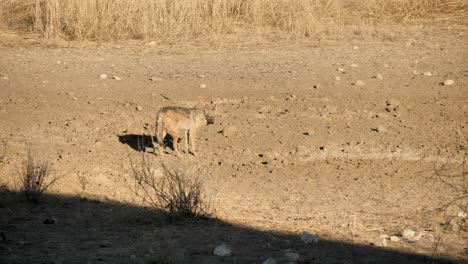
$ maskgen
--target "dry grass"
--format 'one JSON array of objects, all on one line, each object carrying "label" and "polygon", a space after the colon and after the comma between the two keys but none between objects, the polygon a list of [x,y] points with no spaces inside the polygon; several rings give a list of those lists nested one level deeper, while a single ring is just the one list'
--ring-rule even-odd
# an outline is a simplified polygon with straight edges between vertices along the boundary
[{"label": "dry grass", "polygon": [[157,39],[188,38],[245,33],[261,34],[275,32],[285,33],[296,38],[319,38],[323,35],[333,33],[336,29],[348,24],[360,25],[364,24],[368,25],[384,21],[394,21],[398,22],[423,18],[437,18],[463,20],[468,19],[468,2],[463,0],[223,0],[137,0],[0,0],[0,16],[2,25],[15,30],[40,33],[45,38],[61,37],[67,39],[80,40],[141,39],[152,38]]}]

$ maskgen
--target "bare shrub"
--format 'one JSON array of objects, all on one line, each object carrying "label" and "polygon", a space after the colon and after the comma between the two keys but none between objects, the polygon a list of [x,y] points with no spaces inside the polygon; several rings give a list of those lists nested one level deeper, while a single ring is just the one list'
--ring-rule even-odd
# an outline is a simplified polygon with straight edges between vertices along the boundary
[{"label": "bare shrub", "polygon": [[36,161],[33,157],[31,153],[31,147],[28,151],[27,158],[23,162],[22,166],[18,170],[17,174],[19,178],[19,189],[20,193],[24,195],[26,199],[35,203],[39,203],[44,192],[58,180],[67,174],[58,176],[54,175],[53,176],[51,163],[48,161]]},{"label": "bare shrub", "polygon": [[171,170],[165,166],[161,159],[159,170],[155,169],[154,162],[146,157],[145,153],[140,152],[137,159],[134,159],[129,155],[130,170],[128,170],[129,176],[135,181],[132,190],[136,195],[142,199],[144,203],[157,208],[162,209],[169,214],[171,221],[178,217],[207,217],[212,216],[213,212],[211,205],[211,201],[204,191],[203,182],[199,177],[190,175],[186,172],[182,170]]}]

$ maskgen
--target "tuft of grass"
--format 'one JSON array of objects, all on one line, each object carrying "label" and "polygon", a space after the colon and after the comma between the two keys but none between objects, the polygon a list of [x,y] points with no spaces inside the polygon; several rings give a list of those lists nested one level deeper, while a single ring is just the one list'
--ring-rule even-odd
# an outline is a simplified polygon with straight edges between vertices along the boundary
[{"label": "tuft of grass", "polygon": [[423,18],[440,18],[465,21],[468,17],[468,2],[464,0],[222,0],[132,0],[0,0],[0,23],[16,30],[39,33],[46,38],[60,37],[73,40],[104,40],[127,39],[177,39],[249,33],[260,34],[275,32],[285,33],[296,38],[318,38],[350,23],[356,25],[390,21],[398,22]]}]

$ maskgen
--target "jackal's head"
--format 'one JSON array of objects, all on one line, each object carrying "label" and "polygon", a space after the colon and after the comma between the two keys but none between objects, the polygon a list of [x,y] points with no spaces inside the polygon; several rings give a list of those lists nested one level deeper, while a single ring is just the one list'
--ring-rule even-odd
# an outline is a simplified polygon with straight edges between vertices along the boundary
[{"label": "jackal's head", "polygon": [[207,125],[214,124],[216,118],[218,114],[218,107],[216,103],[214,104],[199,104],[195,107],[201,109],[204,111],[204,112],[207,123]]}]

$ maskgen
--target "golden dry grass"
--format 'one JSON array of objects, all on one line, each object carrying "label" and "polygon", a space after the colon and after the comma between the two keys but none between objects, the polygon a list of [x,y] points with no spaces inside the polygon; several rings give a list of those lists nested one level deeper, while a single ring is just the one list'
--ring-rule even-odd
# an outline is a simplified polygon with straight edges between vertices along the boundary
[{"label": "golden dry grass", "polygon": [[140,39],[153,38],[159,39],[180,38],[188,38],[218,35],[237,34],[241,32],[249,32],[262,35],[266,32],[281,32],[296,38],[319,38],[323,35],[333,33],[335,29],[348,24],[359,25],[366,25],[390,21],[398,22],[423,18],[438,18],[458,20],[466,20],[468,16],[468,2],[463,0],[258,0],[56,0],[0,0],[0,15],[2,27],[22,31],[39,33],[46,38],[60,38],[76,40]]}]

